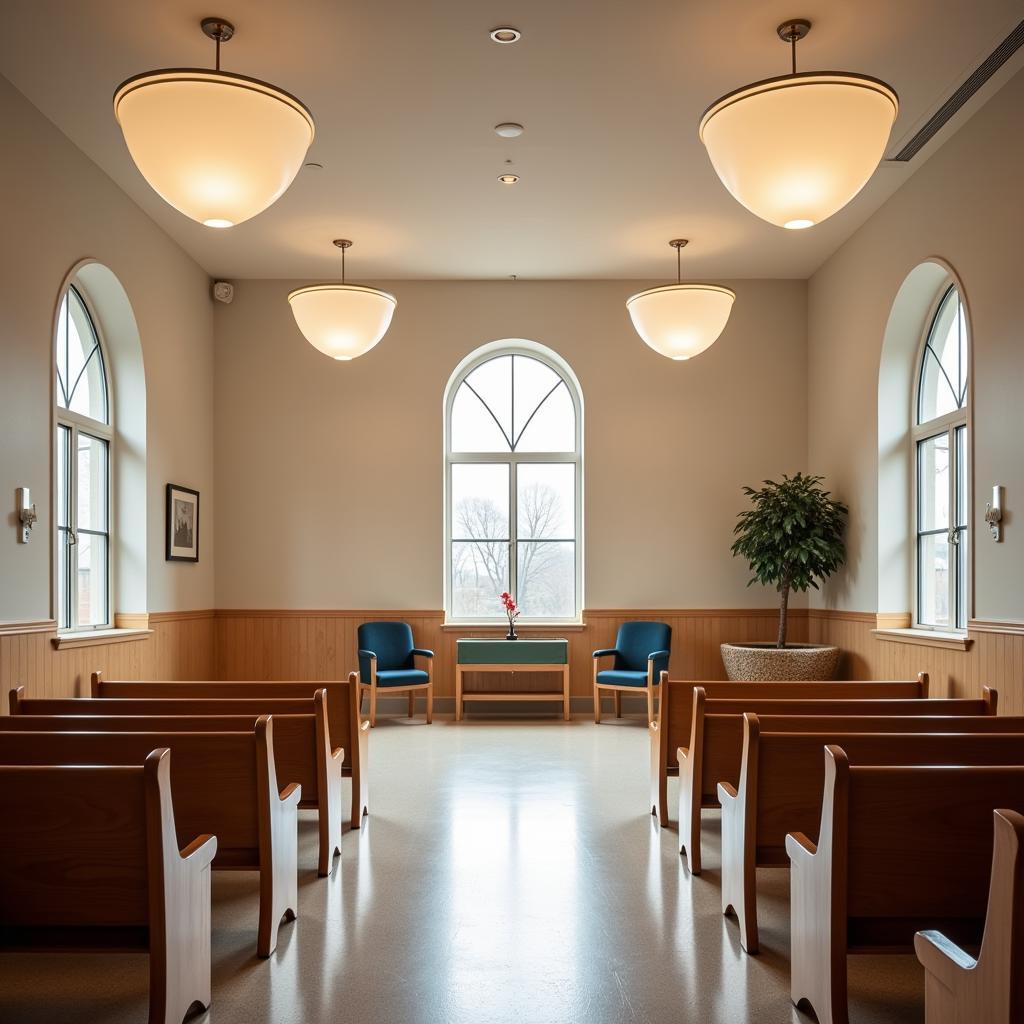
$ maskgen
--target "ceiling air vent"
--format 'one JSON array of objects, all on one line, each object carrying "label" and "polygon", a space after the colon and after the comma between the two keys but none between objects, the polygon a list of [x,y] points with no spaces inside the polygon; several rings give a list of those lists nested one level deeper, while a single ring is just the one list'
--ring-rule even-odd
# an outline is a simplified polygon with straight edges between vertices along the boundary
[{"label": "ceiling air vent", "polygon": [[893,162],[906,162],[912,160],[917,154],[945,125],[988,81],[1016,52],[1024,43],[1024,22],[1022,20],[942,105],[914,136],[889,160]]}]

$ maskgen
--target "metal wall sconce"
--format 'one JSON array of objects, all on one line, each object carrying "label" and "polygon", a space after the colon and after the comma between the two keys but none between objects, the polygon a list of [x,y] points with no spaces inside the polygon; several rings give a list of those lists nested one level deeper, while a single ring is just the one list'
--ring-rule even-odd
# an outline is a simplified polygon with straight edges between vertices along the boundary
[{"label": "metal wall sconce", "polygon": [[984,519],[989,525],[992,537],[997,542],[1001,541],[1003,511],[1002,506],[1003,492],[1004,488],[1000,485],[994,485],[992,493],[992,500],[986,504],[986,509]]},{"label": "metal wall sconce", "polygon": [[31,531],[38,519],[36,507],[30,500],[30,488],[22,487],[16,489],[16,504],[19,521],[19,543],[27,544],[30,539]]}]

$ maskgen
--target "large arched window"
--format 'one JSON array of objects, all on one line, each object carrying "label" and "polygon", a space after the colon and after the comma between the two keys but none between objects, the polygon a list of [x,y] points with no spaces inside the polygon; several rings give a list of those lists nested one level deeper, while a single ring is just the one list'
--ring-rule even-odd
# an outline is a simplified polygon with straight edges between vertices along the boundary
[{"label": "large arched window", "polygon": [[582,604],[582,405],[579,387],[569,367],[554,353],[531,342],[485,345],[461,364],[450,381],[445,400],[446,546],[445,610],[448,620],[462,622],[502,622],[504,614],[498,596],[507,589],[521,606],[523,621],[578,621]]},{"label": "large arched window", "polygon": [[111,566],[111,480],[112,404],[103,347],[94,319],[80,290],[70,284],[62,297],[57,320],[55,346],[56,376],[56,456],[57,616],[60,630],[108,628],[112,623]]},{"label": "large arched window", "polygon": [[969,484],[968,405],[969,340],[966,317],[960,293],[955,284],[949,284],[943,291],[929,321],[921,349],[917,379],[914,427],[912,431],[916,461],[916,566],[917,590],[915,626],[940,629],[966,629],[968,614],[968,537],[970,490]]}]

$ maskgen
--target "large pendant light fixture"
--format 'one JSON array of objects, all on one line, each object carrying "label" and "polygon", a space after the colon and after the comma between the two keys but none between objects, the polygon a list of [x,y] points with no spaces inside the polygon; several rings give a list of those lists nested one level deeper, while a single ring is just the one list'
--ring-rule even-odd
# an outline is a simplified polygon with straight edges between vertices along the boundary
[{"label": "large pendant light fixture", "polygon": [[677,283],[648,289],[629,298],[626,305],[635,329],[643,340],[654,350],[673,360],[687,360],[709,348],[718,338],[727,324],[735,297],[733,290],[714,284],[681,282],[681,249],[689,243],[687,239],[673,239],[669,244],[677,251]]},{"label": "large pendant light fixture", "polygon": [[342,282],[311,285],[294,290],[288,296],[294,318],[302,334],[318,350],[339,361],[347,361],[366,353],[378,343],[389,328],[397,302],[393,295],[375,288],[345,283],[345,251],[354,244],[346,239],[337,239],[332,243],[342,250]]},{"label": "large pendant light fixture", "polygon": [[164,69],[129,78],[114,92],[114,111],[132,158],[151,187],[174,208],[208,227],[227,228],[248,220],[274,203],[287,190],[302,164],[316,131],[310,111],[295,97],[265,82],[220,70],[220,47],[234,36],[234,25],[220,18],[204,18],[201,30],[216,43],[216,69]]},{"label": "large pendant light fixture", "polygon": [[796,72],[796,43],[810,32],[810,22],[799,18],[778,26],[778,36],[792,47],[792,74],[747,85],[719,99],[705,111],[698,133],[723,184],[742,205],[771,224],[793,229],[808,228],[830,217],[853,199],[868,181],[882,158],[898,109],[898,98],[891,86],[868,76],[842,72]]}]

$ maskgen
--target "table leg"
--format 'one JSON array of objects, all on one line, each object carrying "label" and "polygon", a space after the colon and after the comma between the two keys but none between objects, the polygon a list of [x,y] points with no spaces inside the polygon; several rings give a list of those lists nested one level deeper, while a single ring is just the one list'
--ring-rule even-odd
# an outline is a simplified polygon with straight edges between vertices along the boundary
[{"label": "table leg", "polygon": [[571,717],[570,708],[570,669],[568,663],[563,667],[563,713],[565,721],[570,721]]},{"label": "table leg", "polygon": [[463,681],[463,671],[461,666],[456,666],[456,673],[455,713],[455,722],[461,721],[462,717],[463,703],[462,697]]}]

